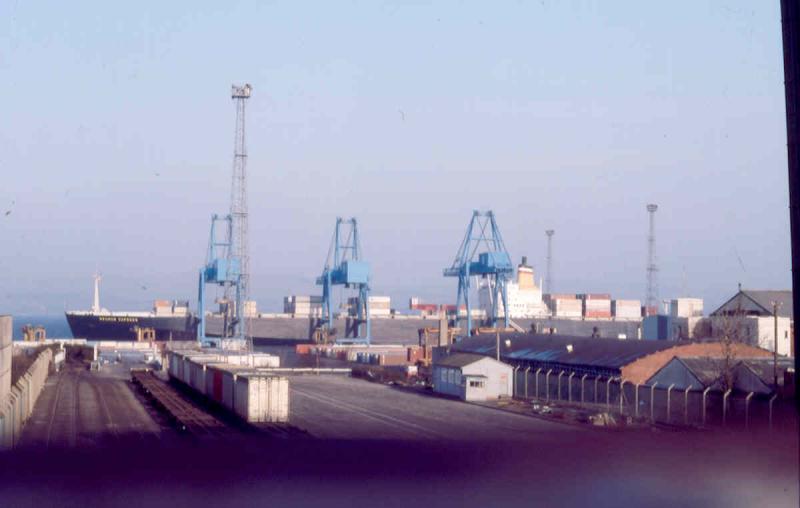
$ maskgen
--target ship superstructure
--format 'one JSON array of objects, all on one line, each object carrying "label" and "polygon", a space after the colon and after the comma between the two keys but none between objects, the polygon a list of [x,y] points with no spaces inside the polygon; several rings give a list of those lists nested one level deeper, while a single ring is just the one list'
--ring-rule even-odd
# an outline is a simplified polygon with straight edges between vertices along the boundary
[{"label": "ship superstructure", "polygon": [[156,300],[151,311],[127,311],[115,312],[101,307],[99,293],[100,276],[95,274],[93,304],[89,311],[67,311],[65,315],[73,336],[90,340],[156,340],[160,341],[179,340],[195,340],[197,320],[189,311],[187,300]]}]

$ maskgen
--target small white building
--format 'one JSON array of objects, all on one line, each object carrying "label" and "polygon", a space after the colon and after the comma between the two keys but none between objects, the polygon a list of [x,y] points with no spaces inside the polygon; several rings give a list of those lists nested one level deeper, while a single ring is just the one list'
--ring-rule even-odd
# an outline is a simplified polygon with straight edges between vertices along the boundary
[{"label": "small white building", "polygon": [[467,401],[483,401],[513,395],[513,367],[487,356],[463,353],[457,353],[442,358],[433,364],[433,383],[435,392],[458,397]]},{"label": "small white building", "polygon": [[[776,341],[778,355],[793,356],[797,353],[793,350],[793,309],[792,292],[787,290],[748,290],[739,288],[738,293],[710,314],[711,336],[715,338],[729,336],[735,341],[774,351]],[[775,329],[777,324],[777,335]]]}]

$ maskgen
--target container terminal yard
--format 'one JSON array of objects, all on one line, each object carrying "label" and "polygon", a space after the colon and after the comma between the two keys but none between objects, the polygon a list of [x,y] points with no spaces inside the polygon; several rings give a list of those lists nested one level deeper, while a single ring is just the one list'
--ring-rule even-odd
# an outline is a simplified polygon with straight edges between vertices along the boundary
[{"label": "container terminal yard", "polygon": [[[319,294],[284,296],[282,313],[259,313],[251,281],[245,112],[254,88],[248,84],[231,86],[236,118],[230,209],[211,215],[205,260],[185,287],[197,287],[196,300],[156,300],[150,310],[118,311],[101,307],[99,275],[95,275],[91,308],[64,312],[73,338],[48,337],[45,328],[0,316],[0,498],[10,506],[39,506],[58,495],[65,505],[134,503],[141,506],[203,504],[310,504],[304,494],[313,485],[318,504],[329,506],[377,503],[382,505],[441,504],[618,506],[621,497],[633,505],[791,506],[798,497],[798,426],[792,294],[790,290],[737,288],[723,304],[707,313],[702,299],[682,295],[659,301],[655,247],[657,204],[646,204],[649,223],[644,300],[604,293],[554,292],[552,262],[555,229],[546,230],[547,270],[538,280],[526,257],[512,257],[501,234],[500,220],[492,210],[473,210],[451,263],[443,263],[441,276],[452,282],[454,300],[434,303],[413,296],[402,310],[386,296],[374,294],[372,264],[364,256],[358,219],[336,217],[324,264],[313,278]],[[14,328],[19,326],[25,339],[12,342]],[[162,486],[187,486],[165,494]]]}]

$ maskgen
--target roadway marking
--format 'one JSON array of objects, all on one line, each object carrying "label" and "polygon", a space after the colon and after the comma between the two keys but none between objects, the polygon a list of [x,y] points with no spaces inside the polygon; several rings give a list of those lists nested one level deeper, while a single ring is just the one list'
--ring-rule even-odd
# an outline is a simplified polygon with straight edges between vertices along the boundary
[{"label": "roadway marking", "polygon": [[[292,391],[322,403],[327,404],[340,409],[346,409],[366,417],[400,428],[405,431],[425,437],[430,439],[434,436],[446,439],[450,439],[450,436],[414,423],[359,406],[317,394],[312,394],[293,387]],[[419,430],[415,431],[407,427],[412,427]]]}]

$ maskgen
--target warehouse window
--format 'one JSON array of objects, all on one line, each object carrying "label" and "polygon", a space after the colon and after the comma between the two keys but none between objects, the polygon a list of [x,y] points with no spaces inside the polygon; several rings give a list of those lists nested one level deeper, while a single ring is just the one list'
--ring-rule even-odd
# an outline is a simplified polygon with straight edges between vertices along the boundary
[{"label": "warehouse window", "polygon": [[473,388],[483,388],[484,386],[484,381],[476,380],[470,380],[469,382],[469,386]]}]

